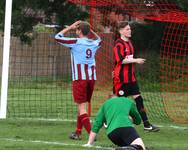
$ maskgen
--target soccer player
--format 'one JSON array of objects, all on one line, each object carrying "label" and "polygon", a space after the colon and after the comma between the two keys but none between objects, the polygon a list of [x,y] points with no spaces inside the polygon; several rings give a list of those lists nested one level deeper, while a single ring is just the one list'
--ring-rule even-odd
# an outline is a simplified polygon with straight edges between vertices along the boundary
[{"label": "soccer player", "polygon": [[[82,21],[76,21],[76,22],[69,26],[65,28],[61,31],[55,36],[55,40],[59,43],[66,47],[70,48],[71,54],[72,76],[73,83],[72,81],[73,94],[74,100],[77,105],[78,109],[77,122],[77,126],[76,131],[71,134],[70,138],[75,140],[79,140],[81,139],[80,134],[81,136],[82,127],[84,126],[89,135],[91,128],[91,126],[89,117],[86,108],[87,102],[90,102],[94,88],[96,77],[95,55],[97,50],[100,46],[101,40],[99,36],[90,28],[90,24],[86,22]],[[72,30],[75,30],[78,37],[76,38],[64,37],[65,33]]]},{"label": "soccer player", "polygon": [[113,50],[115,61],[115,63],[113,73],[114,93],[118,96],[123,96],[127,97],[128,96],[132,96],[136,103],[137,108],[141,116],[144,126],[144,130],[149,131],[155,131],[153,132],[159,131],[159,128],[151,124],[150,123],[147,116],[144,106],[143,99],[139,90],[139,89],[135,75],[135,64],[144,64],[146,60],[142,58],[135,58],[134,55],[134,48],[132,44],[130,39],[131,37],[131,28],[128,22],[124,21],[123,22],[119,22],[118,27],[119,38],[116,41]]},{"label": "soccer player", "polygon": [[94,140],[97,134],[102,127],[105,122],[106,125],[106,129],[108,137],[115,145],[119,146],[120,147],[115,150],[145,150],[145,148],[144,144],[142,140],[133,126],[133,123],[137,125],[141,124],[141,118],[134,103],[134,102],[127,98],[123,97],[112,96],[111,98],[104,102],[104,103],[100,108],[95,119],[88,141],[88,143],[82,146],[90,147],[94,144]]}]

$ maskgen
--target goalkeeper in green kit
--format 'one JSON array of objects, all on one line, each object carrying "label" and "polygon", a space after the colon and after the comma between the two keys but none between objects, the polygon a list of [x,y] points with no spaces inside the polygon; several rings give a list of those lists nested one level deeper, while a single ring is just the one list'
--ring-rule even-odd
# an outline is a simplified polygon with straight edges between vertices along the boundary
[{"label": "goalkeeper in green kit", "polygon": [[91,147],[93,144],[97,134],[99,131],[101,127],[102,129],[104,122],[106,125],[106,130],[108,137],[115,145],[120,146],[115,150],[145,150],[145,148],[144,144],[142,140],[135,129],[133,123],[137,125],[141,124],[141,118],[133,101],[132,102],[129,98],[113,96],[111,98],[104,102],[104,103],[100,108],[98,112],[91,130],[89,138],[88,143],[83,146]]}]

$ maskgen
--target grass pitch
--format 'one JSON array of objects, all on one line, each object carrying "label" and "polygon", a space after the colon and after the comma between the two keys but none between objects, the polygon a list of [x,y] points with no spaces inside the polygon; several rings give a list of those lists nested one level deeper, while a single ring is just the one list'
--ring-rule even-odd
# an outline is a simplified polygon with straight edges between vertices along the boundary
[{"label": "grass pitch", "polygon": [[[81,146],[86,143],[88,136],[84,130],[81,141],[74,141],[69,139],[68,137],[71,132],[75,130],[75,122],[35,120],[30,119],[8,119],[4,120],[0,120],[0,150],[84,150],[89,149]],[[187,111],[187,93],[166,93],[143,90],[142,94],[149,118],[151,122],[161,126],[161,131],[156,133],[148,133],[143,131],[143,126],[141,125],[136,127],[146,146],[151,150],[188,150],[188,145],[187,141],[188,133],[188,125],[185,125],[172,123],[172,120],[179,122],[187,122],[187,113],[182,113]],[[27,81],[24,86],[10,86],[8,96],[8,118],[52,118],[64,120],[71,119],[75,119],[75,115],[77,112],[77,108],[73,101],[71,90],[71,84],[67,83],[60,86],[49,84],[33,84],[29,85]],[[101,104],[105,101],[107,96],[111,90],[111,88],[103,87],[98,88],[96,86],[93,97],[92,104],[92,120]],[[89,150],[99,149],[104,150],[108,149],[110,150],[116,147],[112,144],[107,137],[104,129],[102,129],[99,134],[95,146]],[[25,87],[26,84],[28,88]]]},{"label": "grass pitch", "polygon": [[[68,138],[69,134],[75,129],[75,122],[53,121],[36,120],[18,119],[9,119],[5,120],[0,120],[0,149],[3,150],[69,150],[84,150],[89,149],[81,146],[87,142],[88,136],[84,130],[82,136],[82,141],[75,141]],[[188,138],[188,125],[183,125],[171,123],[172,124],[164,124],[158,123],[161,127],[161,131],[156,133],[152,133],[144,132],[142,125],[136,127],[136,128],[143,140],[146,146],[151,150],[188,150],[187,136]],[[99,149],[103,150],[108,149],[113,149],[116,147],[108,139],[105,132],[105,129],[101,129],[98,136],[97,141],[94,148],[90,148],[89,150]]]}]

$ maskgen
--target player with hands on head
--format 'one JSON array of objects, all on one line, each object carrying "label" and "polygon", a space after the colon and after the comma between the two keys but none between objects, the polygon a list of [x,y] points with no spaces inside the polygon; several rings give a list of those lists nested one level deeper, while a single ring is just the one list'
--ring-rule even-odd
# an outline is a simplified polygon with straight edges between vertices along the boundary
[{"label": "player with hands on head", "polygon": [[145,146],[142,140],[139,136],[133,125],[133,123],[137,125],[141,124],[141,118],[133,101],[128,98],[122,97],[118,97],[114,95],[113,96],[104,102],[100,108],[93,124],[87,144],[83,145],[84,146],[89,147],[93,146],[96,136],[99,131],[103,126],[104,122],[106,125],[106,130],[108,138],[116,145],[119,147],[115,149],[118,150],[145,150]]},{"label": "player with hands on head", "polygon": [[[80,136],[82,131],[82,127],[84,127],[88,133],[89,135],[91,128],[91,126],[89,116],[86,109],[87,103],[90,103],[93,91],[96,78],[96,69],[95,56],[96,52],[100,47],[101,43],[101,39],[100,38],[91,28],[89,23],[84,21],[79,20],[72,24],[73,25],[68,26],[61,31],[55,36],[55,40],[62,45],[66,47],[70,48],[71,55],[72,77],[72,85],[74,101],[77,105],[78,109],[77,120],[77,124],[76,131],[71,134],[69,138],[76,140],[80,140],[81,138]],[[66,33],[74,30],[76,33],[77,37],[74,38],[66,37],[65,36]]]},{"label": "player with hands on head", "polygon": [[131,27],[128,21],[123,21],[118,23],[118,31],[119,37],[116,41],[113,50],[115,62],[113,73],[113,87],[114,93],[118,96],[123,96],[127,97],[128,96],[132,96],[136,103],[137,108],[141,116],[144,126],[144,130],[147,131],[152,131],[154,132],[159,131],[159,128],[151,124],[150,123],[147,116],[144,105],[143,99],[139,90],[139,87],[136,79],[135,72],[135,64],[144,64],[146,60],[142,58],[135,58],[134,55],[134,48],[130,39],[131,37]]}]

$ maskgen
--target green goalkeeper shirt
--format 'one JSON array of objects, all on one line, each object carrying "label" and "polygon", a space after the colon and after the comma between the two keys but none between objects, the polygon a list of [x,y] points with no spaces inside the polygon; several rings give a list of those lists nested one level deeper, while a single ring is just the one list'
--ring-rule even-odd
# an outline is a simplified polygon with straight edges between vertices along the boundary
[{"label": "green goalkeeper shirt", "polygon": [[[133,127],[133,124],[133,123],[136,124],[137,125],[141,123],[141,118],[134,103],[134,102],[127,98],[123,97],[116,97],[114,98],[108,99],[108,100],[104,102],[104,103],[100,108],[95,119],[94,123],[92,127],[92,131],[97,134],[102,126],[103,126],[104,122],[107,126],[107,134],[111,133],[113,130],[122,127]],[[130,120],[129,116],[131,116],[133,120],[133,122]]]}]

